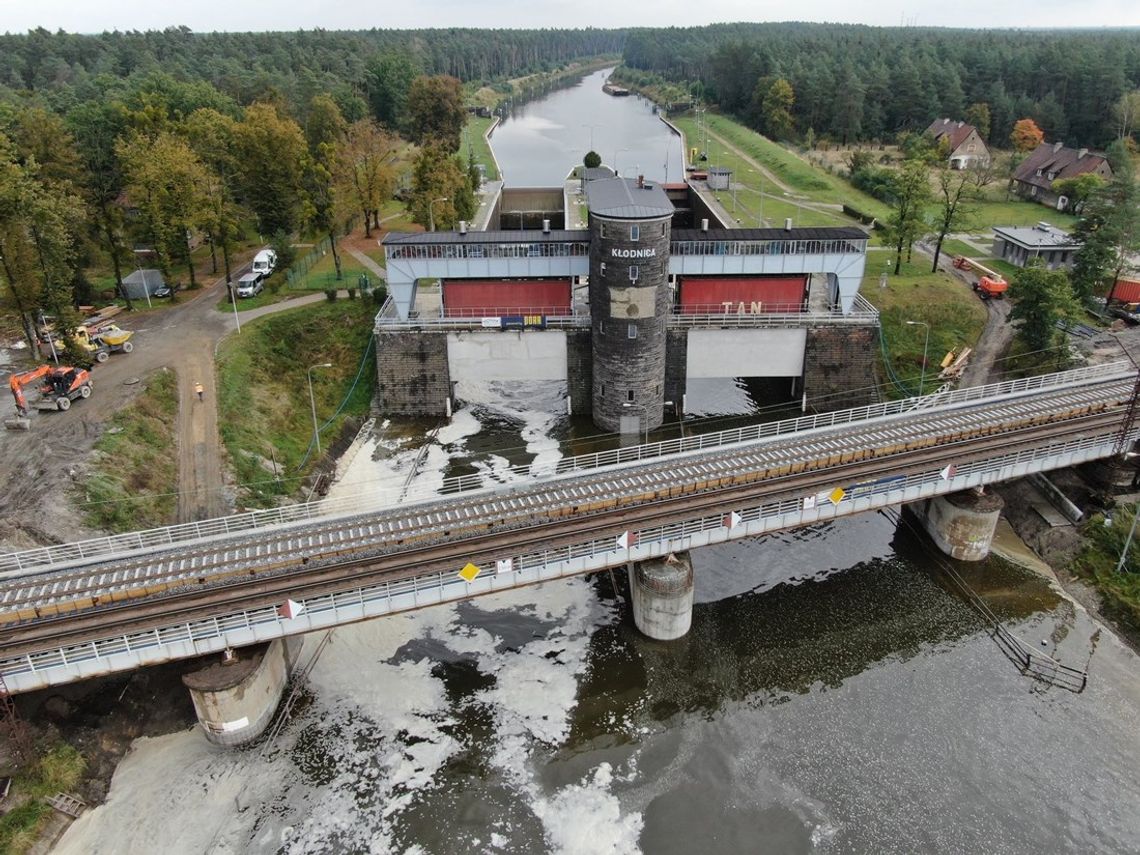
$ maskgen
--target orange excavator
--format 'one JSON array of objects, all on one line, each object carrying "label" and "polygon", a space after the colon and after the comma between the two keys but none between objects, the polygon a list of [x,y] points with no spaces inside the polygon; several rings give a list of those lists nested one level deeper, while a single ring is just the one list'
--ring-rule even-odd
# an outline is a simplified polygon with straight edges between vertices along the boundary
[{"label": "orange excavator", "polygon": [[9,385],[15,401],[17,412],[20,418],[26,417],[28,410],[28,403],[24,389],[42,380],[38,388],[40,398],[34,402],[36,408],[42,410],[68,410],[73,400],[90,397],[92,386],[90,374],[86,369],[64,366],[54,366],[44,364],[32,370],[13,375],[10,379]]}]

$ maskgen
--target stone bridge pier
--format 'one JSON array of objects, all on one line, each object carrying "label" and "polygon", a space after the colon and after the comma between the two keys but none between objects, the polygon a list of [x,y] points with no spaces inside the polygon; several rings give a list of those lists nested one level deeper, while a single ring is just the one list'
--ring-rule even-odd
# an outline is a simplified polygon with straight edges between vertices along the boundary
[{"label": "stone bridge pier", "polygon": [[988,556],[1004,500],[995,493],[983,492],[981,487],[937,496],[908,506],[916,513],[930,537],[946,555],[963,561],[980,561]]},{"label": "stone bridge pier", "polygon": [[691,558],[688,552],[681,552],[629,564],[628,571],[634,621],[638,629],[649,638],[665,641],[679,639],[687,633],[691,625],[695,586]]},{"label": "stone bridge pier", "polygon": [[216,745],[237,746],[247,744],[260,736],[271,722],[279,704],[300,644],[300,639],[278,639],[268,643],[227,651],[221,659],[198,671],[183,675],[183,682],[189,690],[198,719],[208,740]]}]

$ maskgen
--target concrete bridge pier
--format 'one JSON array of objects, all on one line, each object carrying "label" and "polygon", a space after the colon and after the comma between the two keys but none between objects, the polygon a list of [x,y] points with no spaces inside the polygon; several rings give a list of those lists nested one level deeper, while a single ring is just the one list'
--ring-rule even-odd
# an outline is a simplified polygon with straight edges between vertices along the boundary
[{"label": "concrete bridge pier", "polygon": [[280,702],[293,662],[288,639],[277,639],[269,643],[227,651],[220,660],[198,671],[183,675],[183,682],[189,690],[198,719],[208,740],[217,745],[238,746],[251,742],[261,735],[271,722]]},{"label": "concrete bridge pier", "polygon": [[694,576],[689,552],[679,552],[630,564],[628,570],[634,621],[640,631],[651,639],[666,641],[678,639],[684,636],[690,629],[694,596]]},{"label": "concrete bridge pier", "polygon": [[999,516],[1005,502],[995,493],[987,493],[977,488],[955,493],[940,495],[910,506],[922,521],[925,529],[932,539],[946,555],[963,561],[979,561],[985,559],[989,553]]}]

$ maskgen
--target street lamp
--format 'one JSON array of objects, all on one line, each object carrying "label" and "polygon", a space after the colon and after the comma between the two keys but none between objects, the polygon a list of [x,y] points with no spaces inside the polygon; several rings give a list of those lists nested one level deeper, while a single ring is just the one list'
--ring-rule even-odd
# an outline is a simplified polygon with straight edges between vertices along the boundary
[{"label": "street lamp", "polygon": [[929,325],[925,322],[910,320],[904,322],[910,326],[919,325],[925,327],[924,347],[923,360],[921,369],[920,380],[919,397],[923,395],[925,371],[927,360],[929,337]]},{"label": "street lamp", "polygon": [[146,275],[141,267],[141,263],[139,259],[140,254],[144,253],[149,254],[152,250],[137,250],[133,250],[136,257],[136,266],[139,272],[148,306],[148,309],[152,308],[150,297],[149,288],[146,279]]},{"label": "street lamp", "polygon": [[430,231],[435,233],[434,208],[434,204],[448,201],[448,197],[440,197],[429,202],[429,211]]},{"label": "street lamp", "polygon": [[613,168],[615,176],[618,176],[617,159],[619,154],[627,152],[632,150],[629,148],[622,148],[618,149],[615,149]]},{"label": "street lamp", "polygon": [[594,129],[599,126],[595,124],[587,124],[583,123],[580,127],[589,128],[590,130],[590,151],[594,151]]},{"label": "street lamp", "polygon": [[310,399],[313,425],[313,435],[318,458],[321,453],[321,449],[319,437],[319,431],[316,414],[315,405],[315,401],[312,383],[312,371],[316,368],[328,368],[332,367],[332,363],[322,363],[310,366],[307,371],[308,381],[308,387]]}]

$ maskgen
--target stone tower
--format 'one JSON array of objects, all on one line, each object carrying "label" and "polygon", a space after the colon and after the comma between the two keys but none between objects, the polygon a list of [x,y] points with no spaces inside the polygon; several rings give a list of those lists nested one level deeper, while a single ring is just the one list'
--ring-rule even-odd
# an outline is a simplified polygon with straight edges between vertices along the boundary
[{"label": "stone tower", "polygon": [[673,207],[662,187],[640,177],[636,180],[618,178],[595,180],[586,184],[590,237],[589,301],[591,310],[593,375],[592,402],[594,424],[612,432],[624,430],[652,430],[663,422],[666,337],[666,325],[670,299],[667,278]]}]

